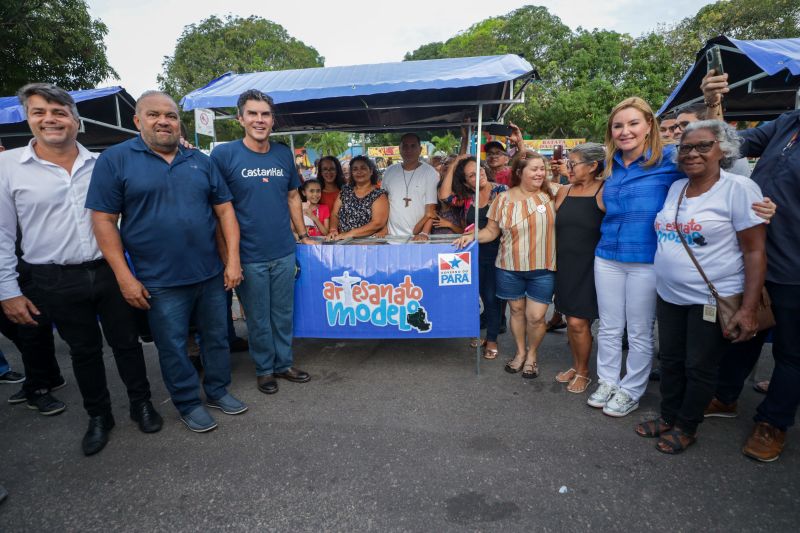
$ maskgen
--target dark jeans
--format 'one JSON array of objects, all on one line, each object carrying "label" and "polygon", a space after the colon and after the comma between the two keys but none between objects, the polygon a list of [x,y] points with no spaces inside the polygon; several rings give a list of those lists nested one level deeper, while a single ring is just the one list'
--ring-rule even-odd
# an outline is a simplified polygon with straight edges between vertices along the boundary
[{"label": "dark jeans", "polygon": [[800,285],[784,285],[767,282],[766,287],[772,301],[772,307],[776,322],[773,332],[773,354],[775,365],[766,397],[757,408],[756,421],[764,421],[784,431],[794,424],[796,412],[800,403]]},{"label": "dark jeans", "polygon": [[661,375],[660,388],[662,397],[661,408],[661,416],[668,424],[674,424],[687,433],[694,434],[699,423],[703,421],[704,411],[714,394],[719,364],[727,343],[718,324],[703,321],[703,305],[680,306],[669,303],[658,297],[656,309],[659,331],[661,362]]},{"label": "dark jeans", "polygon": [[484,307],[483,315],[486,322],[486,340],[490,342],[496,342],[499,332],[501,321],[501,300],[496,297],[496,271],[495,262],[496,256],[485,257],[479,253],[479,291]]},{"label": "dark jeans", "polygon": [[230,379],[230,354],[227,335],[227,325],[225,316],[227,308],[223,277],[219,274],[208,280],[190,285],[163,288],[149,287],[151,309],[148,314],[152,334],[158,351],[163,378],[174,405],[183,416],[202,404],[199,392],[200,384],[197,372],[187,356],[187,343],[190,321],[196,324],[203,343],[201,354],[204,371],[203,386],[208,399],[217,400],[226,394]]},{"label": "dark jeans", "polygon": [[[38,326],[21,326],[12,322],[0,310],[0,332],[15,344],[20,352],[26,378],[22,388],[28,393],[32,393],[38,390],[48,389],[62,382],[61,372],[55,356],[54,340],[52,328],[52,324],[45,314],[37,318]],[[24,295],[32,301],[41,301],[31,280],[30,266],[20,260],[18,268],[18,283]]]},{"label": "dark jeans", "polygon": [[[141,345],[139,341],[132,307],[124,300],[112,271],[105,261],[100,260],[80,265],[31,265],[33,282],[49,317],[55,324],[60,335],[69,346],[75,377],[84,401],[84,406],[90,416],[97,416],[111,412],[111,406],[103,358],[103,334],[112,349],[119,374],[126,387],[131,405],[150,399],[150,389]],[[98,315],[103,328],[102,335],[98,322]]]}]

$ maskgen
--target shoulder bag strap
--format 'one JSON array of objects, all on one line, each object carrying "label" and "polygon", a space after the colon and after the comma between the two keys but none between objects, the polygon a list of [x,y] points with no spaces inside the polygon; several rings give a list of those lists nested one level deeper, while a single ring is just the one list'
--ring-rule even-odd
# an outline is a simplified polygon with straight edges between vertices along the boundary
[{"label": "shoulder bag strap", "polygon": [[684,247],[693,263],[707,285],[711,293],[716,300],[720,297],[715,287],[708,278],[685,239],[685,238],[678,224],[678,213],[686,191],[688,187],[688,182],[681,191],[676,208],[674,223],[675,230]]}]

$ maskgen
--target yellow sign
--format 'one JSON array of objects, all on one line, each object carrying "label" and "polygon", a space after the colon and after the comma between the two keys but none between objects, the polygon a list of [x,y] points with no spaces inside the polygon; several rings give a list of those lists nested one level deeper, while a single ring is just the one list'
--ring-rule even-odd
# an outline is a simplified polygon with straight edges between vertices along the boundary
[{"label": "yellow sign", "polygon": [[526,146],[534,150],[552,150],[559,145],[565,146],[567,150],[569,150],[580,144],[586,142],[586,139],[539,139],[537,140],[525,140],[523,141]]},{"label": "yellow sign", "polygon": [[[381,147],[368,147],[368,156],[374,158],[380,157],[389,158],[389,157],[399,159],[401,158],[399,146],[383,146]],[[427,156],[428,154],[427,145],[423,144],[421,156]]]}]

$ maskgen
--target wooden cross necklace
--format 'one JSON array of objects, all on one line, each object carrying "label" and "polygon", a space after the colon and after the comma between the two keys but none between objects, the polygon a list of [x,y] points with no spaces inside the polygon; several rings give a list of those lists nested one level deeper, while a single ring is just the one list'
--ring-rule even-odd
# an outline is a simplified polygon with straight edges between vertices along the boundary
[{"label": "wooden cross necklace", "polygon": [[410,178],[406,181],[406,173],[405,169],[401,165],[401,169],[403,172],[403,177],[405,185],[406,193],[405,197],[403,199],[405,203],[405,207],[408,207],[412,200],[410,197],[409,192],[410,184],[412,183],[414,175],[419,166],[416,167],[413,171]]}]

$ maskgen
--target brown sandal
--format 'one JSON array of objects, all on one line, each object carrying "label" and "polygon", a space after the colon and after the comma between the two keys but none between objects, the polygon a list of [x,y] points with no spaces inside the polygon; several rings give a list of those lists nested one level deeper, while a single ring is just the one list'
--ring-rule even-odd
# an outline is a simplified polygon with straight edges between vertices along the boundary
[{"label": "brown sandal", "polygon": [[[588,376],[584,376],[576,373],[566,389],[568,392],[578,394],[584,393],[592,381]],[[579,383],[581,385],[575,385]]]},{"label": "brown sandal", "polygon": [[510,360],[506,363],[504,368],[506,372],[513,374],[519,373],[523,368],[524,367],[524,363],[518,367],[513,367],[513,363],[516,358],[511,360]]},{"label": "brown sandal", "polygon": [[498,349],[496,348],[493,349],[489,348],[484,348],[484,352],[483,357],[488,360],[493,360],[497,358],[499,353]]}]

